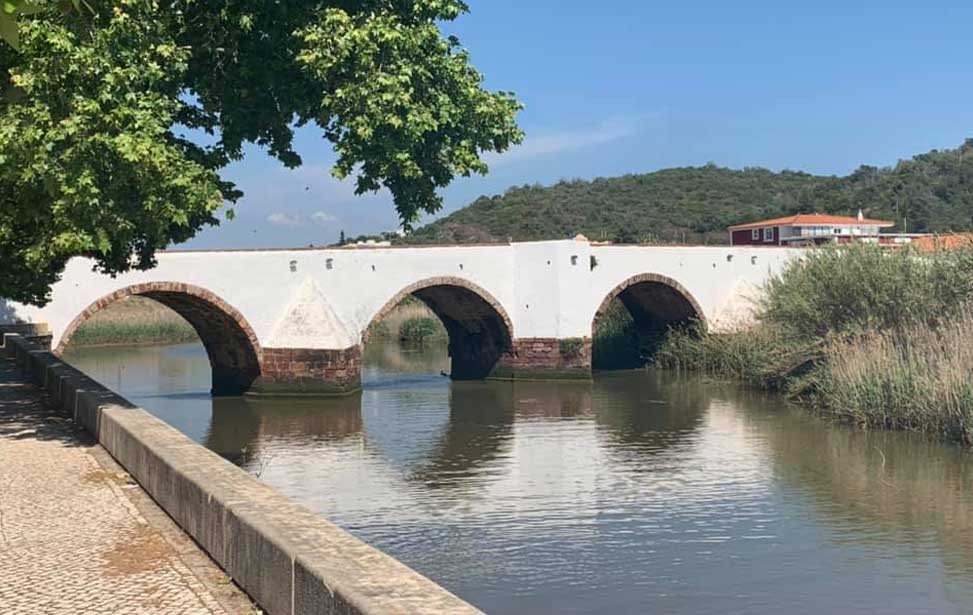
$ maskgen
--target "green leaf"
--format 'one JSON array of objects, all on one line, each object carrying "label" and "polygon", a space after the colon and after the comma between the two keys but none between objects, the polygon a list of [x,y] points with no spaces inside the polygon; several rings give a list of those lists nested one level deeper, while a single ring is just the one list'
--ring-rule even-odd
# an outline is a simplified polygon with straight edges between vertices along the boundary
[{"label": "green leaf", "polygon": [[0,11],[0,38],[15,49],[19,50],[20,47],[19,32],[15,17],[9,14],[4,11]]}]

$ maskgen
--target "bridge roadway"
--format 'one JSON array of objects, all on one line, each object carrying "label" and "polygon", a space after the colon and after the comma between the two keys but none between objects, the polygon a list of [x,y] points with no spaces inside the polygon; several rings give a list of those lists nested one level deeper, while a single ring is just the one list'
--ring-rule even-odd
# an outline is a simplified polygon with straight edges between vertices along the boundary
[{"label": "bridge roadway", "polygon": [[554,241],[470,246],[191,251],[160,252],[156,268],[111,277],[93,272],[93,262],[81,258],[70,261],[48,304],[40,308],[0,300],[0,324],[35,323],[47,327],[56,353],[64,350],[76,328],[97,311],[129,295],[152,298],[175,310],[194,326],[208,352],[213,369],[213,394],[343,394],[360,388],[361,349],[370,327],[410,294],[425,302],[444,323],[448,332],[453,379],[504,378],[515,379],[590,378],[592,342],[599,319],[613,299],[619,298],[631,313],[642,335],[650,335],[674,324],[694,321],[711,330],[726,330],[748,324],[754,290],[801,252],[783,248],[619,246],[578,240]]}]

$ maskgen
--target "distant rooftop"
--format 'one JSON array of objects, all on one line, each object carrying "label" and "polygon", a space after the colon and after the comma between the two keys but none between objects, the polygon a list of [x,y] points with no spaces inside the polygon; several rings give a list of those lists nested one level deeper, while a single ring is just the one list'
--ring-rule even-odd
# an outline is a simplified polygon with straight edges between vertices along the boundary
[{"label": "distant rooftop", "polygon": [[741,230],[780,226],[814,226],[851,225],[868,226],[889,227],[894,226],[895,222],[847,216],[839,216],[814,213],[816,214],[800,214],[784,217],[730,226],[728,230]]}]

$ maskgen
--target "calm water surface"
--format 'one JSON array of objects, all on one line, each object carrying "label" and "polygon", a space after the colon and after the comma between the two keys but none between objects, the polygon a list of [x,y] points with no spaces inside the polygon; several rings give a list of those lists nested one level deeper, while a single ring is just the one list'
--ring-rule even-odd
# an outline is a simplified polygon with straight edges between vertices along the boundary
[{"label": "calm water surface", "polygon": [[378,345],[367,349],[364,393],[343,400],[311,401],[209,398],[209,364],[199,344],[158,348],[103,348],[74,351],[69,361],[215,451],[377,547],[408,564],[489,613],[973,613],[973,457],[960,449],[901,434],[859,432],[814,419],[773,397],[734,387],[648,371],[597,376],[593,384],[535,383],[453,383],[437,374],[449,367],[444,349],[408,352]]}]

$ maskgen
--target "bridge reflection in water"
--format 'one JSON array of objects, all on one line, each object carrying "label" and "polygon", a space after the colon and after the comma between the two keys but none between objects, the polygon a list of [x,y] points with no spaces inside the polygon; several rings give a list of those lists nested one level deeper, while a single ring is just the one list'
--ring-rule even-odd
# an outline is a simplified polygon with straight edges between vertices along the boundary
[{"label": "bridge reflection in water", "polygon": [[193,346],[158,349],[88,349],[68,359],[271,484],[491,613],[674,612],[864,612],[868,613],[961,612],[973,596],[973,461],[961,450],[903,434],[863,432],[827,424],[762,393],[651,372],[601,374],[593,383],[451,382],[438,374],[449,363],[443,349],[414,353],[376,344],[367,349],[364,392],[341,399],[307,401],[239,398],[210,399],[206,352]]}]

